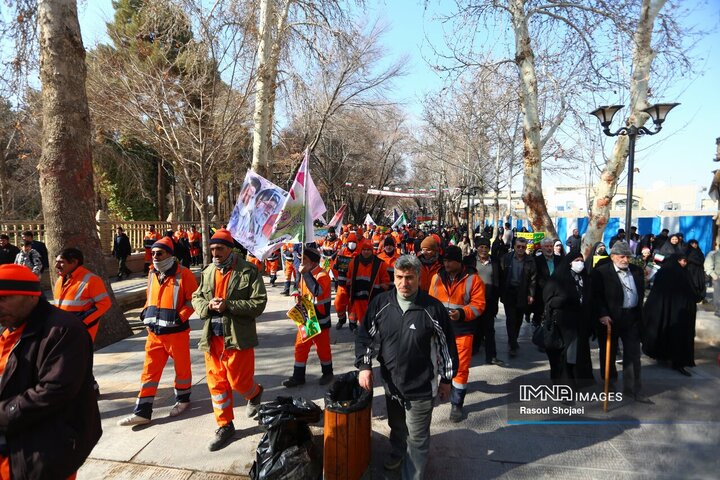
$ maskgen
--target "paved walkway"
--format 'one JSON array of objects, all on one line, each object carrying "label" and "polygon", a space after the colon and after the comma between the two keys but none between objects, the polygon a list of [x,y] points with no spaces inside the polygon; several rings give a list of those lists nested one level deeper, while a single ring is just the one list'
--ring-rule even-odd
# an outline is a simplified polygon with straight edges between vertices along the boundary
[{"label": "paved walkway", "polygon": [[[562,421],[583,418],[583,424],[515,424],[508,421],[526,419],[517,415],[517,384],[546,384],[549,376],[547,360],[531,343],[527,323],[521,333],[520,354],[504,367],[482,365],[483,353],[473,358],[465,418],[459,425],[448,422],[449,407],[446,403],[435,410],[432,426],[432,444],[426,479],[566,479],[717,478],[720,467],[717,446],[720,442],[720,413],[716,403],[720,385],[720,369],[717,364],[718,348],[699,341],[696,348],[697,365],[689,379],[650,359],[643,358],[644,386],[654,405],[641,405],[626,400],[611,405],[610,413],[602,414],[597,403],[587,402],[585,417],[554,417]],[[244,401],[236,395],[236,439],[225,449],[212,453],[206,448],[216,429],[206,384],[203,357],[196,349],[201,321],[191,319],[191,336],[194,383],[192,409],[178,420],[166,417],[172,405],[172,365],[166,368],[156,400],[153,424],[132,428],[115,426],[117,421],[132,412],[143,364],[145,333],[141,333],[96,352],[94,372],[103,392],[100,401],[104,434],[77,478],[84,479],[212,479],[247,478],[262,432],[256,423],[244,417]],[[317,357],[311,352],[306,386],[290,391],[280,384],[292,372],[295,326],[284,316],[292,301],[280,295],[281,288],[268,286],[269,302],[265,313],[258,320],[260,346],[256,350],[256,379],[266,387],[264,400],[290,394],[303,396],[323,406],[324,389],[317,385],[321,370]],[[371,478],[400,478],[384,472],[381,464],[388,450],[386,413],[382,388],[377,384],[373,404]],[[346,329],[331,331],[335,373],[353,370],[353,334]],[[698,313],[698,335],[718,345],[720,320],[704,309]],[[499,356],[508,361],[503,314],[496,322]],[[322,425],[312,426],[318,443],[322,443]],[[592,350],[596,379],[598,374],[597,346]]]}]

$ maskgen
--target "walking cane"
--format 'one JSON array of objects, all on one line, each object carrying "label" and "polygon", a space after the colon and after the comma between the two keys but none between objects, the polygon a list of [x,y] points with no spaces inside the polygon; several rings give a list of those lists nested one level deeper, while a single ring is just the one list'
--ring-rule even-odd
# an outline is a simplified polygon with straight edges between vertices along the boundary
[{"label": "walking cane", "polygon": [[607,324],[606,353],[605,364],[605,376],[604,391],[605,395],[603,408],[604,412],[608,412],[608,400],[610,377],[611,337],[612,329],[611,324],[609,321]]}]

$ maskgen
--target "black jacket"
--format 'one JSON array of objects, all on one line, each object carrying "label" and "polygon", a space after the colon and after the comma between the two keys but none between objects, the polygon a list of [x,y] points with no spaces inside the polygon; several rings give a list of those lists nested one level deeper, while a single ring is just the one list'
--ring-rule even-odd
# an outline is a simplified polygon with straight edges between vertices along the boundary
[{"label": "black jacket", "polygon": [[112,255],[116,258],[120,259],[123,258],[127,258],[131,253],[131,247],[128,236],[124,233],[115,236],[114,241],[114,246],[112,251]]},{"label": "black jacket", "polygon": [[[433,384],[439,374],[443,383],[449,383],[457,373],[458,363],[457,348],[447,312],[443,304],[426,293],[419,290],[416,299],[407,311],[403,313],[397,301],[397,291],[394,289],[377,295],[370,303],[368,309],[359,327],[355,344],[356,356],[356,367],[362,370],[372,369],[372,358],[376,356],[380,363],[382,378],[391,395],[405,400],[422,400],[431,399],[433,395]],[[433,352],[438,356],[433,359]]]},{"label": "black jacket", "polygon": [[20,253],[20,249],[16,246],[9,243],[6,247],[0,247],[0,264],[13,264],[18,253]]},{"label": "black jacket", "polygon": [[[617,274],[613,263],[610,261],[596,267],[591,273],[592,303],[592,309],[593,319],[597,321],[600,317],[609,316],[613,322],[617,322],[622,316],[623,301],[624,297],[623,286]],[[635,282],[638,298],[638,302],[635,310],[636,320],[641,320],[642,307],[644,296],[644,274],[643,269],[633,264],[629,264],[629,269]]]},{"label": "black jacket", "polygon": [[66,478],[79,469],[101,436],[102,432],[92,373],[93,353],[92,342],[83,324],[73,314],[59,310],[42,298],[31,313],[21,337],[9,356],[0,385],[0,433],[6,437],[7,451],[13,465],[11,477],[15,479],[51,479]]},{"label": "black jacket", "polygon": [[[536,267],[536,288],[534,297],[533,310],[541,313],[544,307],[543,292],[546,285],[551,276],[547,262],[544,255],[542,254],[534,256]],[[553,255],[554,272],[560,267],[563,257],[557,255]]]},{"label": "black jacket", "polygon": [[527,308],[527,297],[531,296],[534,297],[536,293],[537,270],[534,258],[530,255],[526,254],[523,262],[523,271],[520,283],[515,292],[516,297],[511,295],[512,290],[510,285],[512,262],[515,257],[515,252],[513,251],[502,257],[500,274],[501,278],[501,292],[500,297],[503,304],[509,304],[517,306],[519,308]]}]

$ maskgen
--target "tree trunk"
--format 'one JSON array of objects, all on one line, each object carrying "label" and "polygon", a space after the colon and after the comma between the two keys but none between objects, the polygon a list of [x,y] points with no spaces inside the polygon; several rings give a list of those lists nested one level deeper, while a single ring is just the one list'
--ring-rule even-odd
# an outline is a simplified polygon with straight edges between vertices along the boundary
[{"label": "tree trunk", "polygon": [[542,176],[541,151],[542,147],[541,130],[538,109],[537,81],[534,62],[534,54],[530,42],[530,37],[525,9],[525,0],[509,0],[509,9],[511,14],[516,43],[516,61],[520,81],[523,110],[524,150],[524,168],[523,199],[526,211],[534,231],[543,231],[553,238],[557,236],[554,224],[549,216],[542,191]]},{"label": "tree trunk", "polygon": [[165,212],[166,196],[167,192],[166,185],[166,176],[164,170],[164,162],[162,158],[158,158],[157,165],[157,220],[164,221],[167,216]]},{"label": "tree trunk", "polygon": [[40,189],[48,250],[52,256],[67,246],[77,247],[83,252],[86,266],[105,280],[105,284],[112,301],[112,307],[102,318],[94,347],[99,348],[131,335],[132,331],[116,302],[107,278],[93,210],[95,192],[92,177],[91,127],[85,86],[86,76],[85,53],[80,33],[75,0],[40,0],[38,11],[38,24],[40,28],[40,75],[42,90],[43,129],[42,142],[42,154],[39,165]]},{"label": "tree trunk", "polygon": [[[629,116],[625,125],[643,126],[649,116],[640,110],[647,107],[648,80],[651,72],[652,63],[656,54],[651,47],[653,25],[660,11],[665,4],[665,0],[643,0],[638,25],[633,37],[634,41],[633,60],[633,71],[630,88],[631,103]],[[601,240],[607,223],[609,219],[612,202],[616,189],[618,179],[625,168],[628,151],[629,140],[627,136],[622,135],[617,137],[611,154],[597,184],[587,231],[584,236],[582,245],[584,254],[588,256],[593,244]],[[627,232],[631,226],[625,226]],[[633,208],[631,203],[627,208]]]}]

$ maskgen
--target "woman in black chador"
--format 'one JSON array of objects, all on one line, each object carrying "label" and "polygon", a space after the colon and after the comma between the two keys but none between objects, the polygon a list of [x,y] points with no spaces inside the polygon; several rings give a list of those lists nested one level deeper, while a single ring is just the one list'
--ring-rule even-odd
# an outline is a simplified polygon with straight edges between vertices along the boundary
[{"label": "woman in black chador", "polygon": [[654,283],[644,307],[643,317],[642,350],[648,356],[658,360],[670,360],[674,369],[686,376],[692,375],[684,368],[695,366],[694,357],[694,346],[696,311],[696,304],[700,299],[698,293],[693,287],[689,274],[686,268],[687,260],[684,254],[675,254],[666,258],[660,271],[656,274]]},{"label": "woman in black chador", "polygon": [[551,378],[554,384],[566,384],[574,388],[581,388],[594,384],[590,354],[589,339],[592,329],[592,323],[589,309],[590,297],[589,279],[582,255],[577,251],[573,251],[566,255],[544,288],[543,295],[548,317],[555,319],[565,345],[562,350],[547,350],[551,371]]}]

